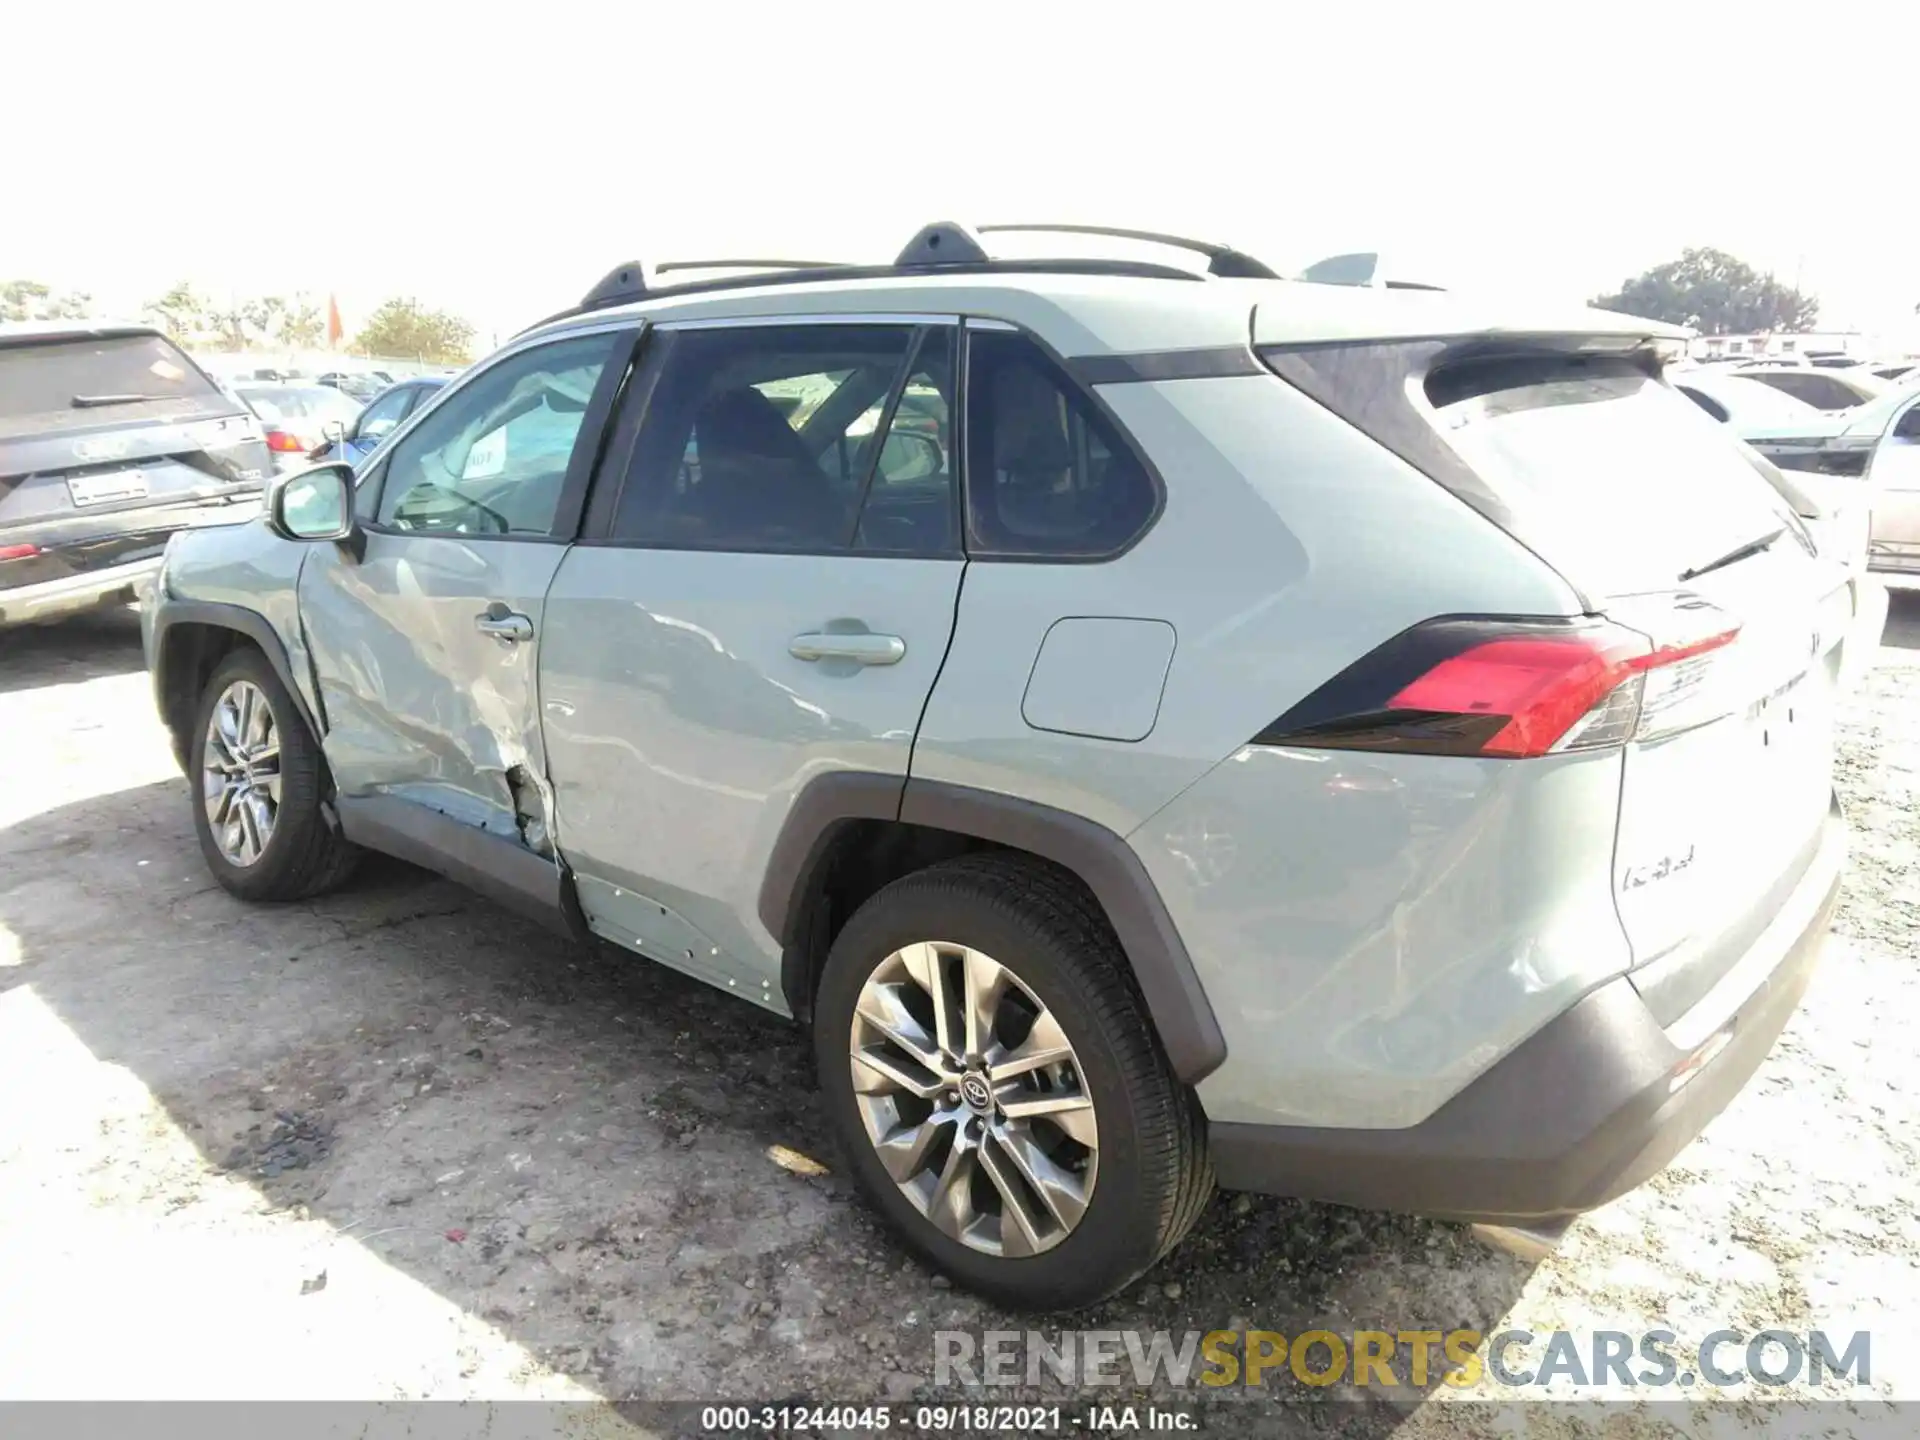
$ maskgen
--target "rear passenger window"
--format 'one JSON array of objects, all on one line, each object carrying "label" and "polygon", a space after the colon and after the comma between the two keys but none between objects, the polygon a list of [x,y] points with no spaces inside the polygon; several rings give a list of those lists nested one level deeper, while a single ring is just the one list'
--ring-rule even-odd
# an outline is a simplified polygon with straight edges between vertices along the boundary
[{"label": "rear passenger window", "polygon": [[969,334],[968,425],[968,507],[973,549],[990,554],[1093,557],[1114,553],[1136,537],[1154,515],[1158,496],[1151,476],[1112,424],[1031,339],[1011,332],[979,331]]},{"label": "rear passenger window", "polygon": [[952,335],[946,328],[875,325],[798,325],[690,330],[672,333],[651,395],[614,523],[614,537],[671,547],[804,552],[860,550],[915,554],[952,553],[956,548],[951,452]]}]

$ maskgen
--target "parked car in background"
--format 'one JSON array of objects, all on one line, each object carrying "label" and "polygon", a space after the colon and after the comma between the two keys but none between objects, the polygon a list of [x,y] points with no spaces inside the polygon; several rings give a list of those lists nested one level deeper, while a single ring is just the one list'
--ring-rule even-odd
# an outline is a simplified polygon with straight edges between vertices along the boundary
[{"label": "parked car in background", "polygon": [[384,388],[387,383],[369,373],[330,371],[317,376],[314,383],[338,390],[363,404],[373,399]]},{"label": "parked car in background", "polygon": [[243,382],[234,387],[235,393],[251,407],[263,425],[267,447],[273,454],[275,470],[298,469],[310,463],[310,454],[328,442],[328,425],[351,426],[362,412],[362,404],[339,390],[315,384],[267,384]]},{"label": "parked car in background", "polygon": [[[1865,477],[1873,490],[1869,553],[1869,565],[1879,571],[1907,574],[1920,573],[1920,386],[1910,386],[1889,399],[1884,429],[1874,444]],[[1882,407],[1867,407],[1856,422],[1863,437],[1870,433]]]},{"label": "parked car in background", "polygon": [[[1807,524],[1821,550],[1846,564],[1851,578],[1855,626],[1860,634],[1878,639],[1888,605],[1884,587],[1868,579],[1872,494],[1863,480],[1871,446],[1862,446],[1859,437],[1873,424],[1870,412],[1892,404],[1895,397],[1881,396],[1869,406],[1826,412],[1764,383],[1757,372],[1689,367],[1669,370],[1668,377],[1673,386],[1774,465],[1774,477]],[[1873,650],[1871,643],[1851,647],[1847,679],[1859,676]]]},{"label": "parked car in background", "polygon": [[240,521],[255,516],[271,464],[258,421],[170,341],[151,326],[69,322],[0,322],[0,625],[50,620],[105,604],[129,601],[158,568],[167,539],[181,529]]},{"label": "parked car in background", "polygon": [[1846,840],[1831,788],[1836,673],[1853,644],[1846,572],[1813,544],[1766,468],[1663,383],[1659,360],[1683,331],[1593,309],[1538,313],[1441,293],[1287,281],[1245,254],[1196,242],[1208,273],[1140,261],[994,258],[961,226],[931,225],[893,263],[649,290],[636,263],[464,374],[354,469],[329,463],[275,481],[265,523],[172,548],[145,647],[208,871],[250,901],[305,899],[343,882],[361,845],[431,865],[580,938],[595,934],[809,1026],[827,1121],[859,1191],[930,1262],[1003,1303],[1056,1310],[1107,1297],[1167,1255],[1223,1185],[1552,1231],[1657,1173],[1753,1075],[1799,1002],[1836,906]]},{"label": "parked car in background", "polygon": [[1758,381],[1824,411],[1844,410],[1873,399],[1885,391],[1885,385],[1863,369],[1839,370],[1805,364],[1783,365],[1762,362],[1739,366],[1732,373]]},{"label": "parked car in background", "polygon": [[312,453],[314,460],[339,459],[358,466],[381,441],[431,396],[447,384],[446,377],[422,376],[400,382],[381,392],[365,406],[353,423],[343,426],[339,435],[330,433]]}]

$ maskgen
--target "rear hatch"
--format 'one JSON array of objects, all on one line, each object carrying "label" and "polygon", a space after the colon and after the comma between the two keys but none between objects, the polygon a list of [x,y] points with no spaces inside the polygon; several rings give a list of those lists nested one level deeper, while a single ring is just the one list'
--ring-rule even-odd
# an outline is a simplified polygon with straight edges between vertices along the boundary
[{"label": "rear hatch", "polygon": [[[1595,660],[1541,749],[1484,750],[1517,755],[1618,744],[1624,753],[1614,872],[1616,904],[1638,968],[1660,963],[1663,990],[1654,1008],[1664,1021],[1681,1012],[1744,952],[1813,861],[1830,807],[1833,697],[1851,603],[1844,566],[1818,555],[1807,531],[1753,456],[1661,379],[1653,335],[1572,332],[1261,347],[1276,372],[1425,471],[1553,566],[1582,595],[1588,615],[1578,639]],[[1394,698],[1445,711],[1463,673],[1457,664]],[[1506,653],[1468,652],[1509,664],[1525,647],[1505,639]]]},{"label": "rear hatch", "polygon": [[271,468],[258,423],[163,336],[138,329],[33,332],[0,330],[0,557],[0,584],[11,588],[90,568],[102,568],[156,554],[169,531],[256,499]]}]

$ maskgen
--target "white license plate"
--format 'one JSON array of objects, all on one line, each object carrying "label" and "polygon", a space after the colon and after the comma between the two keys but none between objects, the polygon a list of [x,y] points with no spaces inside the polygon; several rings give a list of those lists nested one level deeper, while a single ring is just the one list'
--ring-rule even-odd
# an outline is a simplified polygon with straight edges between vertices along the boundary
[{"label": "white license plate", "polygon": [[118,472],[68,477],[67,484],[73,504],[77,506],[87,506],[147,497],[149,492],[148,477],[139,469]]}]

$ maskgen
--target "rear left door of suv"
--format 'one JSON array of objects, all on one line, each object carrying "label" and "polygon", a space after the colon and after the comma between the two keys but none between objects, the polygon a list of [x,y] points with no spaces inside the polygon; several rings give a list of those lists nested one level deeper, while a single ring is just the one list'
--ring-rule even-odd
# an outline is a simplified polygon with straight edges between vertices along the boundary
[{"label": "rear left door of suv", "polygon": [[815,777],[839,771],[873,776],[879,812],[904,784],[916,728],[948,647],[963,570],[952,406],[956,321],[931,316],[866,321],[667,322],[654,332],[612,436],[581,541],[567,553],[547,598],[540,680],[547,762],[555,793],[559,842],[590,925],[605,937],[778,1009],[780,946],[758,919],[758,896],[771,851],[797,796]]}]

